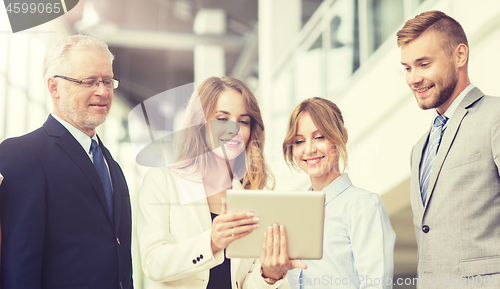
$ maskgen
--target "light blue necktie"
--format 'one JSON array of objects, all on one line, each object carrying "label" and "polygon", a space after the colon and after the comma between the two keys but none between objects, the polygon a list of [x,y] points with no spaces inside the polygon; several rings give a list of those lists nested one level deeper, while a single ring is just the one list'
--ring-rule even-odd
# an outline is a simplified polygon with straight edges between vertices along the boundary
[{"label": "light blue necktie", "polygon": [[300,270],[298,281],[299,279],[299,289],[304,289],[304,282],[302,280],[303,276],[302,278],[302,269],[298,269]]},{"label": "light blue necktie", "polygon": [[102,182],[106,198],[111,215],[113,215],[113,206],[112,189],[109,172],[104,159],[101,149],[97,143],[93,138],[91,144],[91,150],[93,159],[93,163]]},{"label": "light blue necktie", "polygon": [[428,141],[425,152],[423,166],[423,170],[421,170],[420,183],[420,188],[422,200],[423,205],[425,206],[427,195],[429,183],[430,175],[432,171],[432,166],[437,154],[442,137],[445,131],[447,126],[447,122],[448,118],[444,115],[440,115],[435,118]]}]

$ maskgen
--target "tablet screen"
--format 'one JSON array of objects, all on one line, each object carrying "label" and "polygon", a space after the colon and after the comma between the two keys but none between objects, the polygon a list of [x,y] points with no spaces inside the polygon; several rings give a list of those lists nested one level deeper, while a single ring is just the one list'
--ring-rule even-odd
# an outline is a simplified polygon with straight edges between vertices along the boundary
[{"label": "tablet screen", "polygon": [[259,217],[259,227],[248,235],[240,239],[234,241],[226,248],[226,256],[229,258],[259,258],[260,256],[263,235],[269,226],[275,223],[285,226],[287,232],[288,246],[288,254],[290,259],[322,259],[323,239],[324,205],[325,197],[323,192],[311,191],[297,191],[293,192],[287,191],[252,190],[227,190],[227,212],[248,211],[253,212],[255,216]]}]

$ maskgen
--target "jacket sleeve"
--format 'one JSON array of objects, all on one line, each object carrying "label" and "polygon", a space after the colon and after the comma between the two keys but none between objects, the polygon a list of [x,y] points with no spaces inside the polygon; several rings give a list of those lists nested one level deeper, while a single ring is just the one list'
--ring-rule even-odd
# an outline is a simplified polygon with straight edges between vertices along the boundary
[{"label": "jacket sleeve", "polygon": [[44,245],[46,210],[46,180],[42,164],[33,153],[22,149],[16,140],[6,140],[0,146],[0,171],[5,178],[0,188],[0,217],[2,229],[1,279],[2,281],[1,288],[6,289],[24,288],[28,289],[41,288],[43,249]]},{"label": "jacket sleeve", "polygon": [[137,226],[137,232],[143,270],[147,277],[156,282],[167,282],[182,279],[187,277],[194,278],[196,274],[209,271],[209,269],[223,262],[224,256],[222,250],[214,256],[211,249],[211,230],[199,233],[194,233],[188,237],[175,236],[170,228],[172,223],[180,224],[188,220],[180,220],[180,216],[173,220],[170,213],[173,205],[179,206],[178,202],[172,205],[173,195],[177,192],[170,171],[153,168],[145,176],[140,193]]}]

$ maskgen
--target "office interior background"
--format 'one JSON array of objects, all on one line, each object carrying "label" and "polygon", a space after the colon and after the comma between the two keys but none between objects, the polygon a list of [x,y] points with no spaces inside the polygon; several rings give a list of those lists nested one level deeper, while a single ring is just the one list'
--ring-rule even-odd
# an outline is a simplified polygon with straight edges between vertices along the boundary
[{"label": "office interior background", "polygon": [[[384,202],[396,234],[394,278],[416,277],[417,251],[409,199],[410,153],[413,145],[430,125],[431,111],[420,111],[406,83],[395,35],[407,19],[427,10],[441,10],[458,20],[468,34],[470,50],[469,71],[472,82],[488,95],[500,95],[500,87],[497,82],[500,77],[500,2],[496,0],[169,0],[80,0],[76,7],[61,17],[37,27],[12,34],[6,10],[0,9],[0,140],[21,135],[38,128],[52,111],[52,103],[42,76],[42,62],[46,49],[63,37],[79,33],[93,36],[106,42],[115,56],[114,73],[121,83],[115,94],[112,110],[107,120],[97,131],[124,171],[129,186],[135,223],[137,201],[143,176],[148,169],[136,163],[137,149],[130,143],[134,128],[129,128],[129,114],[132,108],[160,93],[191,82],[199,83],[208,76],[231,75],[247,83],[259,99],[266,127],[266,157],[276,177],[276,188],[284,190],[306,189],[310,184],[306,175],[288,167],[283,160],[281,146],[290,112],[301,101],[309,97],[320,96],[334,101],[343,112],[349,135],[348,150],[349,158],[348,171],[355,185],[378,193]],[[141,269],[137,240],[134,235],[133,248],[135,288],[145,288],[148,282]],[[174,116],[171,103],[158,105],[159,112]],[[414,288],[414,284],[404,284],[395,288]],[[167,133],[174,128],[166,124],[162,129]]]}]

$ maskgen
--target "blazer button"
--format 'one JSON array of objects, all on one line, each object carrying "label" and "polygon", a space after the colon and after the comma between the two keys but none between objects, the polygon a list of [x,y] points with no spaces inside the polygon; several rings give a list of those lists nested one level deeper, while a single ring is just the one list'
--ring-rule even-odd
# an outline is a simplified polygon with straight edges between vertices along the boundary
[{"label": "blazer button", "polygon": [[422,227],[422,231],[425,233],[428,233],[430,229],[429,226],[425,225]]},{"label": "blazer button", "polygon": [[201,260],[200,257],[198,257],[195,259],[199,262]]},{"label": "blazer button", "polygon": [[117,240],[117,244],[120,245],[120,241],[118,237],[116,240]]},{"label": "blazer button", "polygon": [[199,258],[202,259],[203,259],[203,255],[201,253]]},{"label": "blazer button", "polygon": [[198,260],[194,259],[192,260],[193,264],[196,264],[198,262],[196,261]]}]

